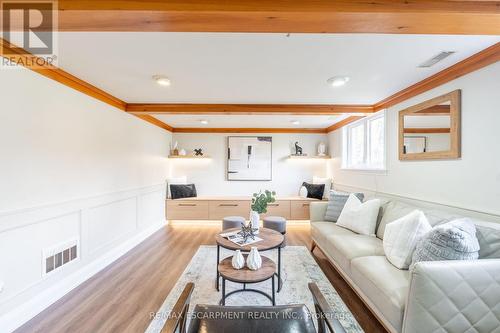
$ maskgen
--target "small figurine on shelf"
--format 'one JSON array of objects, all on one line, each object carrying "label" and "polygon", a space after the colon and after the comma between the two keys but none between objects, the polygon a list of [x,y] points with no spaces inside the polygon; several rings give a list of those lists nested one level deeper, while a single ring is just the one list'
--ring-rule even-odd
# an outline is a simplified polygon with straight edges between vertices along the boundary
[{"label": "small figurine on shelf", "polygon": [[196,156],[203,156],[202,148],[198,148],[200,149],[194,149],[195,155]]},{"label": "small figurine on shelf", "polygon": [[299,156],[303,155],[303,151],[302,147],[299,146],[298,143],[299,142],[295,142],[295,155]]}]

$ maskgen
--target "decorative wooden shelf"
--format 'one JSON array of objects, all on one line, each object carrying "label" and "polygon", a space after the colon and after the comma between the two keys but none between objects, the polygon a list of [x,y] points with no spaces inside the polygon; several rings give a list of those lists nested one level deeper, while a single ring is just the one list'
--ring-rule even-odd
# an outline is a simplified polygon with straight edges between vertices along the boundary
[{"label": "decorative wooden shelf", "polygon": [[330,159],[331,157],[329,155],[319,156],[298,155],[290,155],[289,158],[292,159]]},{"label": "decorative wooden shelf", "polygon": [[169,155],[168,158],[171,159],[208,159],[211,157],[206,155],[201,156],[187,155]]}]

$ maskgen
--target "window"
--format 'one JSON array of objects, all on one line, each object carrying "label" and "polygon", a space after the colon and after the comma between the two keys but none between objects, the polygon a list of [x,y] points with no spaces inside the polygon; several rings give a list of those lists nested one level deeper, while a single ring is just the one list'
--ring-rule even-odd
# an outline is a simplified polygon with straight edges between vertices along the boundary
[{"label": "window", "polygon": [[385,170],[385,112],[381,112],[373,116],[364,118],[363,119],[344,127],[344,149],[343,168],[351,169],[372,170]]}]

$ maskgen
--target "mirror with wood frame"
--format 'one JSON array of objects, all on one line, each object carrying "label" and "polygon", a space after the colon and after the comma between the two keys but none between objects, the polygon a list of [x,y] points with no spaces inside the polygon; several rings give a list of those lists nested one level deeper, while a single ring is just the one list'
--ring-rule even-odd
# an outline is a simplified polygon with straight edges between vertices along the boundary
[{"label": "mirror with wood frame", "polygon": [[461,90],[456,90],[449,93],[429,100],[401,111],[399,114],[399,160],[456,159],[461,158],[461,150],[460,146],[461,138]]}]

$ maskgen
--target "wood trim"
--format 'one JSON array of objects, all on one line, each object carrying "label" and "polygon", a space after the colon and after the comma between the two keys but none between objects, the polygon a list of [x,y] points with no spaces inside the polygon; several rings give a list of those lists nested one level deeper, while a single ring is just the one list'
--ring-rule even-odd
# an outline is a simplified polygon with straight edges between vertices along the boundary
[{"label": "wood trim", "polygon": [[321,128],[173,128],[173,133],[306,133],[313,134],[317,133],[322,134],[327,133],[325,129]]},{"label": "wood trim", "polygon": [[446,133],[450,133],[450,128],[404,128],[404,132],[405,134],[408,133],[408,134],[413,133],[420,133],[433,134]]},{"label": "wood trim", "polygon": [[500,34],[498,19],[500,11],[497,1],[438,1],[434,0],[422,1],[360,0],[356,1],[338,0],[334,1],[324,0],[267,1],[263,0],[239,0],[147,1],[131,0],[127,1],[111,0],[102,1],[68,0],[59,0],[59,31],[154,31],[177,32],[243,32],[306,33],[380,33],[403,34]]},{"label": "wood trim", "polygon": [[127,104],[126,111],[130,113],[139,114],[199,114],[228,115],[273,115],[277,114],[304,115],[332,115],[348,113],[360,113],[365,114],[374,112],[373,106],[369,105],[345,105],[335,104],[331,105],[321,104],[197,104],[181,103],[145,104],[131,103]]},{"label": "wood trim", "polygon": [[[398,143],[399,159],[403,161],[412,160],[425,160],[448,159],[457,159],[461,157],[461,90],[455,90],[455,91],[436,97],[413,106],[399,112],[399,138]],[[404,116],[414,115],[417,112],[438,104],[444,103],[442,102],[450,102],[450,150],[446,151],[442,151],[404,154],[404,135],[405,131],[404,126]],[[422,133],[421,131],[417,133]]]},{"label": "wood trim", "polygon": [[326,128],[326,132],[328,133],[334,131],[343,127],[347,125],[360,119],[364,118],[364,116],[351,116]]},{"label": "wood trim", "polygon": [[[44,61],[36,61],[40,58],[30,53],[23,49],[18,47],[0,37],[0,56],[9,59],[14,62],[37,73],[60,83],[77,91],[126,112],[127,103],[75,76],[59,68]],[[172,127],[149,115],[135,115],[139,118],[169,131],[172,131]],[[37,64],[35,67],[30,64]]]},{"label": "wood trim", "polygon": [[142,115],[133,115],[141,119],[150,123],[166,130],[172,132],[174,131],[174,128],[167,124],[150,115],[144,114],[140,114]]},{"label": "wood trim", "polygon": [[485,67],[498,61],[500,61],[500,42],[499,42],[441,71],[411,86],[404,89],[381,101],[373,105],[375,111],[381,110],[397,104],[427,91],[479,69]]},{"label": "wood trim", "polygon": [[[126,107],[126,103],[123,101],[88,83],[55,66],[49,64],[45,61],[21,48],[17,47],[0,37],[1,56],[10,60],[37,73],[49,78],[89,96],[97,99],[121,110],[125,111]],[[38,64],[35,66],[31,65],[33,64]]]}]

